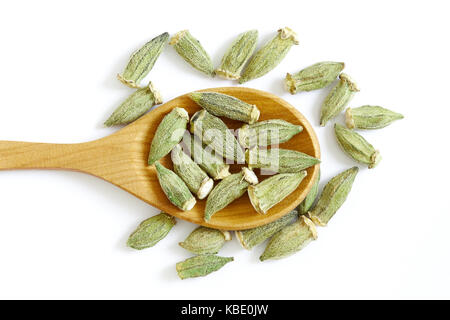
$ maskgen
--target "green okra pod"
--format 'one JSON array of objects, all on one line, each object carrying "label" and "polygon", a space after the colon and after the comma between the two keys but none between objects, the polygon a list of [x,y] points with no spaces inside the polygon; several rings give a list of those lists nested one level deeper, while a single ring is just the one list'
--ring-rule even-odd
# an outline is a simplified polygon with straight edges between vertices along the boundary
[{"label": "green okra pod", "polygon": [[248,187],[252,184],[257,184],[258,180],[255,174],[250,169],[243,167],[239,173],[233,174],[225,178],[219,183],[214,188],[208,196],[205,209],[205,221],[209,221],[214,214],[224,208],[232,202],[242,196],[246,192]]},{"label": "green okra pod", "polygon": [[165,116],[159,125],[152,140],[148,160],[148,164],[151,165],[169,153],[173,148],[176,145],[181,141],[186,130],[189,119],[189,115],[185,109],[176,107],[170,113]]},{"label": "green okra pod", "polygon": [[322,105],[320,117],[320,125],[325,126],[327,122],[337,116],[341,112],[343,111],[345,107],[359,89],[354,81],[346,74],[342,73],[339,77],[339,81],[337,85],[332,89],[325,99]]},{"label": "green okra pod", "polygon": [[211,77],[215,76],[214,68],[210,57],[206,51],[198,40],[192,36],[188,30],[183,30],[174,35],[171,39],[169,44],[173,46],[179,55],[194,68]]},{"label": "green okra pod", "polygon": [[290,224],[298,215],[298,210],[293,210],[284,216],[272,222],[262,226],[250,229],[235,232],[236,236],[242,247],[249,250],[265,241],[266,240],[271,237],[286,226]]},{"label": "green okra pod", "polygon": [[177,174],[161,165],[158,161],[155,164],[157,175],[158,180],[163,191],[171,203],[180,209],[184,211],[188,211],[192,209],[196,203],[195,197],[191,193],[189,189],[181,178]]},{"label": "green okra pod", "polygon": [[123,73],[117,75],[118,79],[123,83],[128,86],[134,88],[138,88],[142,79],[144,79],[151,70],[164,48],[167,43],[169,35],[166,31],[160,35],[156,37],[148,42],[141,48],[134,53],[132,55]]},{"label": "green okra pod", "polygon": [[239,163],[245,163],[245,156],[243,151],[236,138],[221,119],[211,114],[205,110],[202,110],[195,113],[192,117],[190,123],[190,132],[197,136],[201,140],[204,145],[209,147],[221,156],[227,159],[234,160]]},{"label": "green okra pod", "polygon": [[282,61],[289,51],[292,46],[299,43],[295,32],[286,26],[285,28],[278,30],[278,34],[256,53],[250,61],[248,65],[239,79],[239,83],[243,83],[253,79],[261,77],[269,72],[277,66]]},{"label": "green okra pod", "polygon": [[303,131],[303,127],[300,125],[296,125],[280,119],[272,119],[268,120],[262,121],[256,123],[243,125],[238,131],[238,140],[242,147],[246,148],[250,148],[257,145],[260,146],[266,146],[286,142],[292,138],[295,135]]},{"label": "green okra pod", "polygon": [[325,226],[345,201],[351,190],[354,181],[359,170],[358,167],[353,167],[339,174],[331,179],[324,188],[315,206],[308,214],[312,221],[318,225]]},{"label": "green okra pod", "polygon": [[278,148],[265,149],[257,147],[255,147],[246,150],[246,161],[250,169],[257,168],[261,168],[280,173],[288,173],[299,172],[307,168],[320,163],[319,159],[298,151]]},{"label": "green okra pod", "polygon": [[157,243],[165,237],[176,223],[175,218],[163,212],[143,221],[138,227],[130,236],[127,242],[127,246],[137,250],[140,250],[154,246]]},{"label": "green okra pod", "polygon": [[105,122],[105,126],[109,127],[117,125],[121,125],[130,123],[136,120],[143,115],[155,105],[162,103],[162,99],[160,93],[154,88],[152,83],[150,81],[147,87],[138,89],[132,94],[120,105],[116,109],[111,115]]},{"label": "green okra pod", "polygon": [[368,165],[369,169],[376,167],[379,162],[381,158],[379,151],[377,150],[359,134],[343,126],[336,123],[335,126],[335,133],[338,143],[344,152],[356,161]]},{"label": "green okra pod", "polygon": [[229,169],[229,165],[224,163],[223,158],[219,156],[210,148],[203,146],[201,141],[197,136],[192,136],[188,133],[185,135],[189,135],[186,140],[185,146],[186,146],[192,159],[206,172],[207,172],[209,176],[215,180],[219,180],[224,178],[230,175]]},{"label": "green okra pod", "polygon": [[400,114],[379,106],[372,106],[367,105],[356,108],[348,108],[346,111],[346,124],[349,129],[378,129],[383,128],[389,125],[396,120],[403,119],[403,115]]},{"label": "green okra pod", "polygon": [[182,149],[180,145],[176,145],[171,153],[171,157],[173,164],[175,173],[184,181],[192,193],[196,194],[199,199],[204,199],[209,193],[212,189],[214,184],[213,180],[190,158]]},{"label": "green okra pod", "polygon": [[255,210],[259,213],[266,214],[268,210],[283,200],[293,192],[300,184],[303,179],[307,174],[306,170],[296,173],[283,173],[277,174],[263,181],[256,185],[248,187],[248,194],[251,202]]},{"label": "green okra pod", "polygon": [[176,264],[176,269],[178,276],[182,279],[205,276],[222,268],[226,264],[234,260],[234,257],[222,257],[212,254],[205,254],[192,257],[185,260]]},{"label": "green okra pod", "polygon": [[260,113],[259,109],[254,105],[249,104],[232,96],[227,95],[215,92],[195,92],[190,94],[190,98],[203,108],[213,115],[221,117],[226,117],[232,119],[249,123],[254,123],[259,119]]},{"label": "green okra pod", "polygon": [[263,253],[260,257],[260,261],[264,261],[270,259],[281,259],[289,256],[301,250],[313,240],[317,239],[317,232],[314,224],[307,216],[300,216],[298,221],[297,221],[292,224],[285,227],[272,237]]},{"label": "green okra pod", "polygon": [[230,79],[235,80],[239,79],[242,70],[247,62],[251,57],[256,47],[258,32],[257,30],[251,30],[244,33],[240,34],[237,38],[232,44],[223,57],[221,63],[220,67],[216,70],[216,74],[226,79]]},{"label": "green okra pod", "polygon": [[227,241],[231,240],[231,236],[230,232],[213,229],[205,227],[199,227],[194,230],[191,233],[184,241],[179,243],[181,247],[195,254],[214,254],[218,253],[225,243]]},{"label": "green okra pod", "polygon": [[291,94],[294,94],[301,91],[310,91],[320,89],[325,87],[333,82],[337,77],[344,67],[344,63],[340,62],[329,62],[328,61],[314,64],[302,70],[295,74],[291,74],[287,73],[286,77],[285,82],[286,87]]}]

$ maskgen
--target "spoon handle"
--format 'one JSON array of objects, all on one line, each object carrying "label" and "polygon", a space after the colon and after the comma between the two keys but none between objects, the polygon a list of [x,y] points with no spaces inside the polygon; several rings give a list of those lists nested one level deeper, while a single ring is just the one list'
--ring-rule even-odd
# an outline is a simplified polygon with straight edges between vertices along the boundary
[{"label": "spoon handle", "polygon": [[70,144],[31,143],[30,142],[0,141],[0,170],[15,169],[64,169],[84,171],[81,165],[80,159],[88,157],[81,154],[89,151],[88,143]]}]

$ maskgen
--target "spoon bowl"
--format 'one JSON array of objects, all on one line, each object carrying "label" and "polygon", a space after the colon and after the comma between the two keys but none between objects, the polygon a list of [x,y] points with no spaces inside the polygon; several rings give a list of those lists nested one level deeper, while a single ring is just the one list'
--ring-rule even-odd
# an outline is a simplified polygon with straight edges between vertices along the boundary
[{"label": "spoon bowl", "polygon": [[[308,174],[297,189],[281,202],[272,208],[264,215],[257,213],[252,206],[247,193],[216,214],[206,223],[203,218],[206,200],[199,200],[192,210],[184,212],[172,205],[164,194],[157,179],[154,165],[148,167],[147,160],[151,142],[154,134],[163,117],[175,107],[183,107],[191,116],[201,108],[185,94],[170,101],[156,108],[139,119],[111,135],[91,142],[72,144],[56,144],[0,141],[0,170],[15,169],[60,169],[80,171],[99,177],[119,187],[164,212],[193,223],[213,228],[227,230],[239,230],[257,227],[272,222],[294,209],[305,197],[312,186],[319,169],[319,164],[307,169]],[[317,138],[311,126],[304,116],[286,101],[272,94],[254,89],[239,87],[224,87],[201,90],[217,92],[230,95],[257,106],[261,112],[260,120],[281,119],[303,126],[303,131],[284,143],[279,147],[300,151],[320,159],[320,150]],[[222,118],[231,130],[243,126],[242,122]],[[161,164],[172,170],[170,154],[160,160]],[[238,172],[241,165],[231,165],[230,172]],[[259,170],[255,170],[261,181],[268,176],[259,175]]]}]

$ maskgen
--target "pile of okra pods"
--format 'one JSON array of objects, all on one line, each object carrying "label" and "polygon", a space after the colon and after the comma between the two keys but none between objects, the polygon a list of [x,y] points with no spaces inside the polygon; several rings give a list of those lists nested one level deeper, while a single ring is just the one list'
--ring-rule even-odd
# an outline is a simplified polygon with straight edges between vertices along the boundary
[{"label": "pile of okra pods", "polygon": [[[148,165],[154,165],[162,189],[172,204],[182,210],[190,210],[196,205],[196,199],[206,199],[205,221],[210,220],[214,214],[247,193],[253,208],[262,215],[294,191],[306,175],[306,168],[318,164],[320,160],[298,151],[266,147],[287,141],[304,129],[300,126],[278,119],[259,121],[260,111],[257,106],[249,104],[234,97],[214,92],[193,92],[189,97],[203,109],[190,117],[185,109],[178,107],[166,114],[157,129],[151,144]],[[253,30],[240,34],[225,53],[219,67],[215,69],[209,56],[199,41],[186,30],[177,33],[169,40],[169,33],[163,33],[150,41],[132,55],[123,73],[118,75],[118,79],[127,86],[136,89],[113,113],[105,122],[106,126],[127,124],[139,118],[155,105],[162,103],[160,95],[151,82],[146,86],[141,86],[141,82],[148,74],[168,42],[186,62],[199,71],[211,77],[215,75],[243,83],[262,76],[277,66],[286,55],[292,46],[298,44],[297,34],[288,27],[279,30],[276,35],[254,54],[259,32]],[[249,250],[270,239],[259,260],[280,259],[296,253],[317,237],[316,225],[325,226],[347,198],[359,169],[355,166],[335,176],[327,183],[316,201],[319,190],[319,174],[309,193],[299,207],[274,222],[252,229],[235,232],[237,239],[244,248]],[[323,126],[342,112],[355,93],[360,91],[354,81],[346,74],[342,73],[344,62],[318,62],[294,74],[287,74],[285,80],[286,89],[292,94],[324,88],[339,78],[338,82],[331,90],[323,102],[319,124]],[[343,151],[356,161],[373,169],[381,159],[379,152],[353,129],[380,129],[404,116],[382,107],[367,105],[345,111],[346,125],[334,124],[336,138]],[[179,245],[196,255],[176,264],[176,271],[181,279],[204,276],[221,268],[234,258],[215,255],[231,237],[230,232],[199,226]],[[127,243],[129,247],[139,250],[152,247],[166,236],[175,224],[175,218],[162,212],[142,222],[130,236]],[[235,137],[220,117],[224,117],[244,122]],[[247,164],[239,173],[231,174],[224,158]],[[252,168],[271,169],[275,174],[260,183]],[[170,153],[174,171],[168,169],[159,163],[160,159]]]}]

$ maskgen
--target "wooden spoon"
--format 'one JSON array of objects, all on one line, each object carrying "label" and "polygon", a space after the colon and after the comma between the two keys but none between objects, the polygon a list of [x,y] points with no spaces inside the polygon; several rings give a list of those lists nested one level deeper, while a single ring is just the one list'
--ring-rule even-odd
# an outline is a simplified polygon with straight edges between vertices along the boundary
[{"label": "wooden spoon", "polygon": [[[150,145],[154,134],[162,118],[175,107],[185,108],[191,116],[201,108],[186,95],[182,95],[158,107],[136,121],[111,135],[91,142],[72,144],[56,144],[0,141],[0,170],[11,169],[62,169],[79,171],[99,177],[121,188],[153,206],[176,217],[198,224],[218,229],[229,230],[240,230],[260,226],[276,220],[292,210],[305,198],[319,170],[319,165],[307,169],[308,175],[294,192],[264,215],[258,214],[253,208],[246,194],[215,215],[207,224],[203,219],[206,200],[198,201],[195,207],[187,212],[181,211],[171,204],[164,194],[157,179],[154,166],[148,166],[147,161]],[[225,87],[200,90],[218,92],[234,96],[251,104],[257,105],[261,112],[260,120],[273,119],[282,119],[303,126],[303,131],[279,147],[301,151],[320,159],[320,150],[317,138],[311,126],[304,116],[288,103],[275,95],[254,89],[238,87]],[[233,120],[223,119],[229,128],[236,129],[244,124]],[[159,161],[165,166],[172,169],[170,154]],[[238,172],[240,165],[231,165],[231,172]],[[258,176],[262,179],[268,176]]]}]

